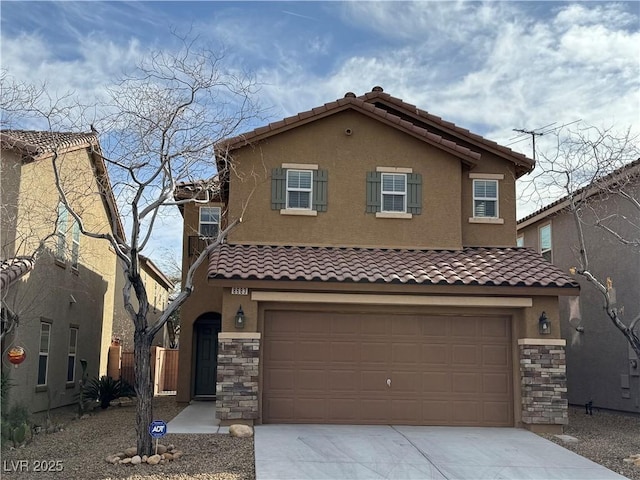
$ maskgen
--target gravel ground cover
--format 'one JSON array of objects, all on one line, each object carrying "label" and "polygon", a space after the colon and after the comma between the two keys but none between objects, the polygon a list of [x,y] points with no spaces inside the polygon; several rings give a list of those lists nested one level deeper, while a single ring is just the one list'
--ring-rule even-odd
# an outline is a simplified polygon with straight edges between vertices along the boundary
[{"label": "gravel ground cover", "polygon": [[[3,450],[1,477],[18,479],[113,480],[119,479],[140,480],[255,480],[253,438],[236,438],[220,434],[168,434],[159,441],[165,445],[172,444],[185,453],[181,459],[161,465],[111,465],[104,460],[107,456],[124,450],[135,445],[135,406],[131,403],[121,406],[113,406],[105,410],[96,410],[88,419],[76,420],[73,408],[61,409],[51,413],[57,423],[65,423],[64,431],[48,434],[38,434],[26,447],[12,450]],[[175,403],[175,397],[155,397],[154,402],[154,418],[168,422],[183,409]],[[33,470],[46,460],[54,469],[61,464],[62,472],[37,472]]]},{"label": "gravel ground cover", "polygon": [[585,408],[569,407],[569,424],[565,429],[565,433],[578,439],[578,443],[566,443],[551,435],[542,435],[546,438],[613,471],[633,480],[640,480],[640,466],[635,466],[622,461],[633,454],[640,454],[640,416],[593,409],[593,415],[585,415]]},{"label": "gravel ground cover", "polygon": [[[135,407],[132,403],[113,407],[103,411],[97,410],[88,419],[74,420],[74,408],[62,409],[51,413],[57,423],[65,423],[64,431],[51,434],[39,434],[24,448],[3,451],[1,477],[21,479],[118,480],[255,480],[254,453],[253,438],[233,438],[227,435],[195,435],[167,434],[160,443],[173,444],[184,452],[184,458],[162,465],[110,465],[104,460],[107,456],[135,445]],[[578,443],[566,443],[551,435],[542,436],[633,480],[640,480],[640,467],[624,463],[623,459],[633,454],[640,454],[640,417],[612,412],[594,410],[593,416],[585,415],[583,408],[571,407],[569,413],[570,424],[564,432],[578,439]],[[182,410],[173,397],[156,397],[154,401],[154,418],[169,421]],[[33,472],[36,462],[59,461],[63,469],[59,472]],[[23,467],[17,465],[22,459]]]}]

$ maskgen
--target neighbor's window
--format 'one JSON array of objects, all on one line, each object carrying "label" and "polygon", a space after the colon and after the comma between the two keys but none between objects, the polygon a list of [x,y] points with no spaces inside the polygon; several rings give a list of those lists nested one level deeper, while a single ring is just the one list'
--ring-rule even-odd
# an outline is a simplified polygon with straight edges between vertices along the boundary
[{"label": "neighbor's window", "polygon": [[210,238],[214,239],[218,237],[220,221],[220,207],[200,207],[199,218],[199,233],[200,237]]},{"label": "neighbor's window", "polygon": [[286,209],[311,209],[312,189],[312,182],[313,172],[310,170],[287,170],[286,175],[286,185],[287,189],[286,196]]},{"label": "neighbor's window", "polygon": [[540,252],[544,258],[551,262],[552,260],[552,239],[551,224],[547,224],[539,228],[539,246]]},{"label": "neighbor's window", "polygon": [[382,189],[381,187],[382,203],[382,212],[406,212],[407,177],[406,174],[398,174],[382,173],[381,177]]},{"label": "neighbor's window", "polygon": [[80,228],[78,223],[74,222],[72,233],[72,248],[71,263],[73,268],[78,268],[79,255],[80,243]]},{"label": "neighbor's window", "polygon": [[69,343],[68,357],[67,372],[67,382],[75,382],[75,377],[76,355],[77,348],[78,328],[74,327],[70,328]]},{"label": "neighbor's window", "polygon": [[521,235],[517,237],[517,247],[524,247],[524,236]]},{"label": "neighbor's window", "polygon": [[473,179],[474,206],[473,215],[476,218],[498,218],[498,184],[497,180],[485,180]]},{"label": "neighbor's window", "polygon": [[41,322],[39,356],[37,386],[43,386],[47,384],[48,358],[49,354],[50,340],[51,324],[45,322]]},{"label": "neighbor's window", "polygon": [[68,212],[64,204],[61,201],[58,205],[58,215],[56,229],[57,242],[56,257],[59,259],[64,260],[66,257],[66,237],[68,217]]}]

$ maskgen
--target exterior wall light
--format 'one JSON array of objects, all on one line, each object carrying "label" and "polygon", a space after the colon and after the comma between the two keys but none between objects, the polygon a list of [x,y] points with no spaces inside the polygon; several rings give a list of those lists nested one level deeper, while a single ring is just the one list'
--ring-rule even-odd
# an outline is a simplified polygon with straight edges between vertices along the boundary
[{"label": "exterior wall light", "polygon": [[542,335],[546,335],[551,333],[551,322],[548,318],[545,311],[544,313],[544,310],[539,318],[539,333]]},{"label": "exterior wall light", "polygon": [[238,329],[243,329],[245,325],[245,316],[243,310],[241,306],[239,306],[239,308],[235,316],[235,327]]}]

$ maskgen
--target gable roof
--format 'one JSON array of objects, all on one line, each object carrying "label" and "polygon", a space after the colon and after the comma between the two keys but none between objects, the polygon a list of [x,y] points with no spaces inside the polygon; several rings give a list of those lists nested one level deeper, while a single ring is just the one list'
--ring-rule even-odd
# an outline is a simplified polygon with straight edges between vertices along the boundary
[{"label": "gable roof", "polygon": [[[475,166],[481,157],[480,149],[489,151],[515,164],[518,176],[532,170],[535,162],[523,155],[444,120],[388,94],[384,93],[381,87],[374,87],[373,91],[359,97],[350,92],[340,99],[256,129],[218,143],[217,150],[223,153],[234,150],[342,111],[351,109],[391,126],[459,158],[468,165]],[[473,149],[461,144],[466,143],[472,145]]]},{"label": "gable roof", "polygon": [[[575,191],[572,195],[574,197],[579,197],[583,200],[601,193],[603,189],[611,188],[617,184],[623,182],[640,179],[640,158],[617,169],[605,176],[596,179],[589,184]],[[521,229],[526,227],[560,211],[566,208],[569,204],[571,197],[570,195],[566,195],[517,221],[517,229]]]},{"label": "gable roof", "polygon": [[124,240],[126,236],[111,185],[96,132],[78,133],[72,132],[37,131],[17,130],[1,130],[0,135],[0,147],[21,153],[23,161],[28,162],[38,161],[53,157],[54,153],[61,155],[65,153],[81,149],[89,149],[91,160],[95,169],[96,178],[103,193],[102,197],[106,212],[115,228],[114,234]]},{"label": "gable roof", "polygon": [[210,254],[208,273],[209,279],[340,282],[345,283],[371,283],[394,284],[488,286],[578,288],[578,284],[560,269],[546,261],[540,254],[529,248],[466,248],[457,251],[328,247],[240,245],[222,244]]}]

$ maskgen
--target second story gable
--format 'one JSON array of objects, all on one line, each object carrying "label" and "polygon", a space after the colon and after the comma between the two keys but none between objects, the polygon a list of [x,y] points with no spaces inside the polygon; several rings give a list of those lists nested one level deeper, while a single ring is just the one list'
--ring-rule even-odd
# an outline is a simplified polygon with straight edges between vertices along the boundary
[{"label": "second story gable", "polygon": [[516,246],[515,180],[533,167],[533,162],[521,155],[403,103],[376,87],[372,93],[359,97],[348,93],[344,98],[229,140],[219,145],[218,164],[228,159],[233,163],[224,200],[228,200],[228,218],[237,218],[248,201],[242,224],[231,232],[228,242],[243,244],[342,246],[431,249],[460,249],[466,246]]}]

